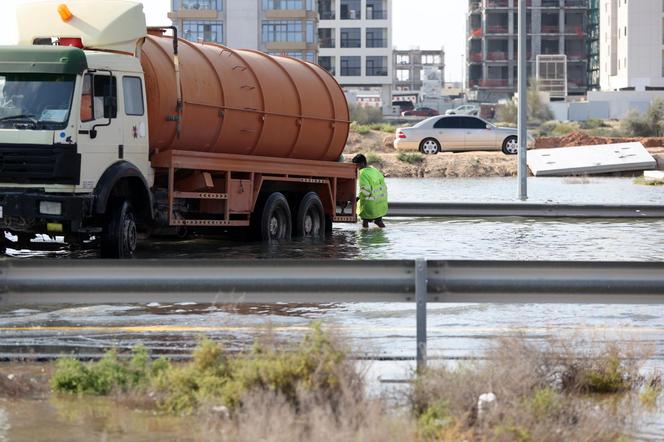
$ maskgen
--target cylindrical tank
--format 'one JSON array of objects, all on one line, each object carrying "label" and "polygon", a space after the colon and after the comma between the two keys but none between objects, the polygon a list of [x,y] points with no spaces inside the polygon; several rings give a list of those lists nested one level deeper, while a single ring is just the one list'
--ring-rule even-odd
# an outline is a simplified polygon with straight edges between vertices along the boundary
[{"label": "cylindrical tank", "polygon": [[149,122],[150,147],[153,152],[171,149],[301,159],[336,161],[343,150],[349,133],[349,116],[347,103],[342,90],[333,77],[319,66],[289,57],[271,56],[254,50],[236,50],[212,43],[199,44],[180,39],[178,47],[181,83],[182,108],[179,114],[177,108],[177,90],[172,38],[150,35],[143,44],[141,61],[145,75]]}]

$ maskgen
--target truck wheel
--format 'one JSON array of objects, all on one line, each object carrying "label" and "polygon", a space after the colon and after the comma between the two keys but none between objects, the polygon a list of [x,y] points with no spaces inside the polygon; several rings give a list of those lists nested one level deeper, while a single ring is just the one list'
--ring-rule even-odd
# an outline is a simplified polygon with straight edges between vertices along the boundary
[{"label": "truck wheel", "polygon": [[292,222],[290,210],[287,200],[283,194],[279,192],[275,192],[270,195],[265,202],[262,209],[260,224],[261,238],[265,241],[271,241],[288,240],[291,238],[292,226]]},{"label": "truck wheel", "polygon": [[314,192],[308,192],[302,199],[299,204],[298,210],[295,219],[295,236],[303,238],[323,238],[325,235],[326,222],[325,221],[325,214],[322,203],[318,195]]},{"label": "truck wheel", "polygon": [[134,212],[130,203],[124,199],[111,204],[106,214],[108,218],[103,230],[101,242],[101,254],[103,258],[128,258],[132,256],[136,248],[137,240],[137,229]]}]

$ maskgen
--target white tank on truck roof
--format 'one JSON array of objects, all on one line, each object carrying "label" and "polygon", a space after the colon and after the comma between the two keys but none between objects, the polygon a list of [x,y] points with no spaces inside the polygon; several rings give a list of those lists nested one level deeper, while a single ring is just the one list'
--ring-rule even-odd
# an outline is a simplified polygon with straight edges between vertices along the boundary
[{"label": "white tank on truck roof", "polygon": [[133,54],[136,50],[138,40],[146,35],[146,22],[142,3],[120,0],[58,0],[23,4],[17,7],[17,22],[19,45],[32,45],[37,38],[80,38],[85,48],[119,51]]}]

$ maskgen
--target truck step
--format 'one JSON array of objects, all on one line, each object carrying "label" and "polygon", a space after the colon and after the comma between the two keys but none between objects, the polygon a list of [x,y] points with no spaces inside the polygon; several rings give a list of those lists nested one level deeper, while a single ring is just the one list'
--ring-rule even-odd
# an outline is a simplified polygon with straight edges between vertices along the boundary
[{"label": "truck step", "polygon": [[220,193],[198,192],[186,192],[176,191],[172,193],[175,199],[199,199],[222,200],[228,200],[228,193]]}]

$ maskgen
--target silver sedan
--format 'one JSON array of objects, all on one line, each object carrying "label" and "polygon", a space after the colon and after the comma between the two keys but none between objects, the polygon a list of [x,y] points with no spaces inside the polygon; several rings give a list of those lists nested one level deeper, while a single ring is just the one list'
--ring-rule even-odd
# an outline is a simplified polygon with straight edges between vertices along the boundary
[{"label": "silver sedan", "polygon": [[500,128],[480,118],[471,116],[438,116],[426,119],[411,127],[397,129],[394,147],[401,151],[417,151],[427,154],[434,154],[445,151],[502,150],[504,154],[513,155],[518,153],[517,128]]}]

